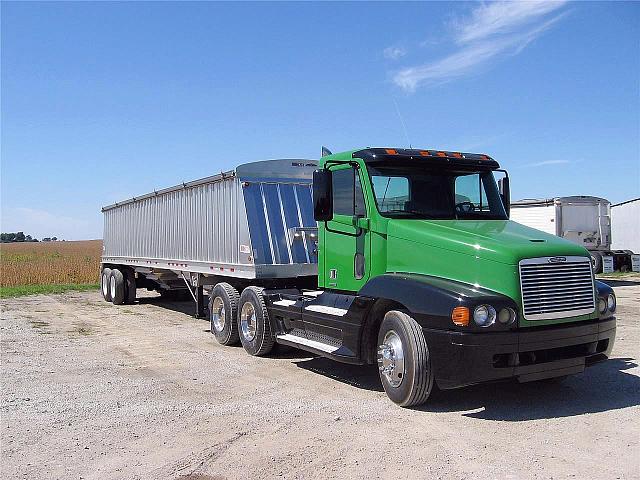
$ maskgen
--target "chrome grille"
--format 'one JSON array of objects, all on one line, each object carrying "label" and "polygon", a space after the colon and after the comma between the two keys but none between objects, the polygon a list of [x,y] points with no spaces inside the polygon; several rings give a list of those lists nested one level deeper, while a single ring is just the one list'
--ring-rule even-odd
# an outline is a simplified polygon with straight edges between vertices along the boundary
[{"label": "chrome grille", "polygon": [[527,259],[520,261],[519,266],[524,318],[528,320],[541,320],[563,318],[592,313],[595,309],[594,285],[590,259],[586,257],[569,256],[565,257],[546,257]]}]

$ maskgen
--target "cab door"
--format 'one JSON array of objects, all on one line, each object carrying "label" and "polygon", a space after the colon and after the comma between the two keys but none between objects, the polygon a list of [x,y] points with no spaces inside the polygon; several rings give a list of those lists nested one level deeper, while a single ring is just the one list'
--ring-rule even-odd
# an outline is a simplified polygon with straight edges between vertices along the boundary
[{"label": "cab door", "polygon": [[320,266],[321,285],[329,289],[353,292],[357,292],[369,279],[370,233],[368,227],[367,207],[363,193],[361,177],[362,172],[353,165],[345,164],[332,166],[333,219],[320,225],[324,240],[322,246],[323,260]]}]

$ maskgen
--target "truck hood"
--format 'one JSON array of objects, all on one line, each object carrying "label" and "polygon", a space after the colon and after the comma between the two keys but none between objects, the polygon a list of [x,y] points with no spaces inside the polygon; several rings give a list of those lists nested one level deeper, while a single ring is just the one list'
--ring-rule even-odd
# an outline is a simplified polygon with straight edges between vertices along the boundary
[{"label": "truck hood", "polygon": [[389,221],[387,232],[388,236],[436,248],[473,256],[479,258],[516,266],[521,259],[550,256],[590,256],[586,249],[561,238],[525,226],[509,220],[415,220],[393,219]]}]

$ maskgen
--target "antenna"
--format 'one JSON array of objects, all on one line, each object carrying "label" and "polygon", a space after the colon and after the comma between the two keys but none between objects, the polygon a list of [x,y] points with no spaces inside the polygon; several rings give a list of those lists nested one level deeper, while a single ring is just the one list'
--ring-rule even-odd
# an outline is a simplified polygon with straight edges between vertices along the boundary
[{"label": "antenna", "polygon": [[407,129],[403,118],[396,100],[395,99],[392,95],[392,99],[395,106],[396,111],[401,123],[406,139],[407,143],[409,146],[409,148],[412,148]]}]

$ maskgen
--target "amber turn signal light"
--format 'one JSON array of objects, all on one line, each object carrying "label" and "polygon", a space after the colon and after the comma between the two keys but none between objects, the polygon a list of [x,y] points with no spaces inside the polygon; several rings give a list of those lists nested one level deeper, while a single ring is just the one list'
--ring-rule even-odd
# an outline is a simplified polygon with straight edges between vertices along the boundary
[{"label": "amber turn signal light", "polygon": [[468,308],[460,306],[453,309],[451,316],[451,318],[454,324],[460,326],[468,326],[470,318],[470,313]]}]

